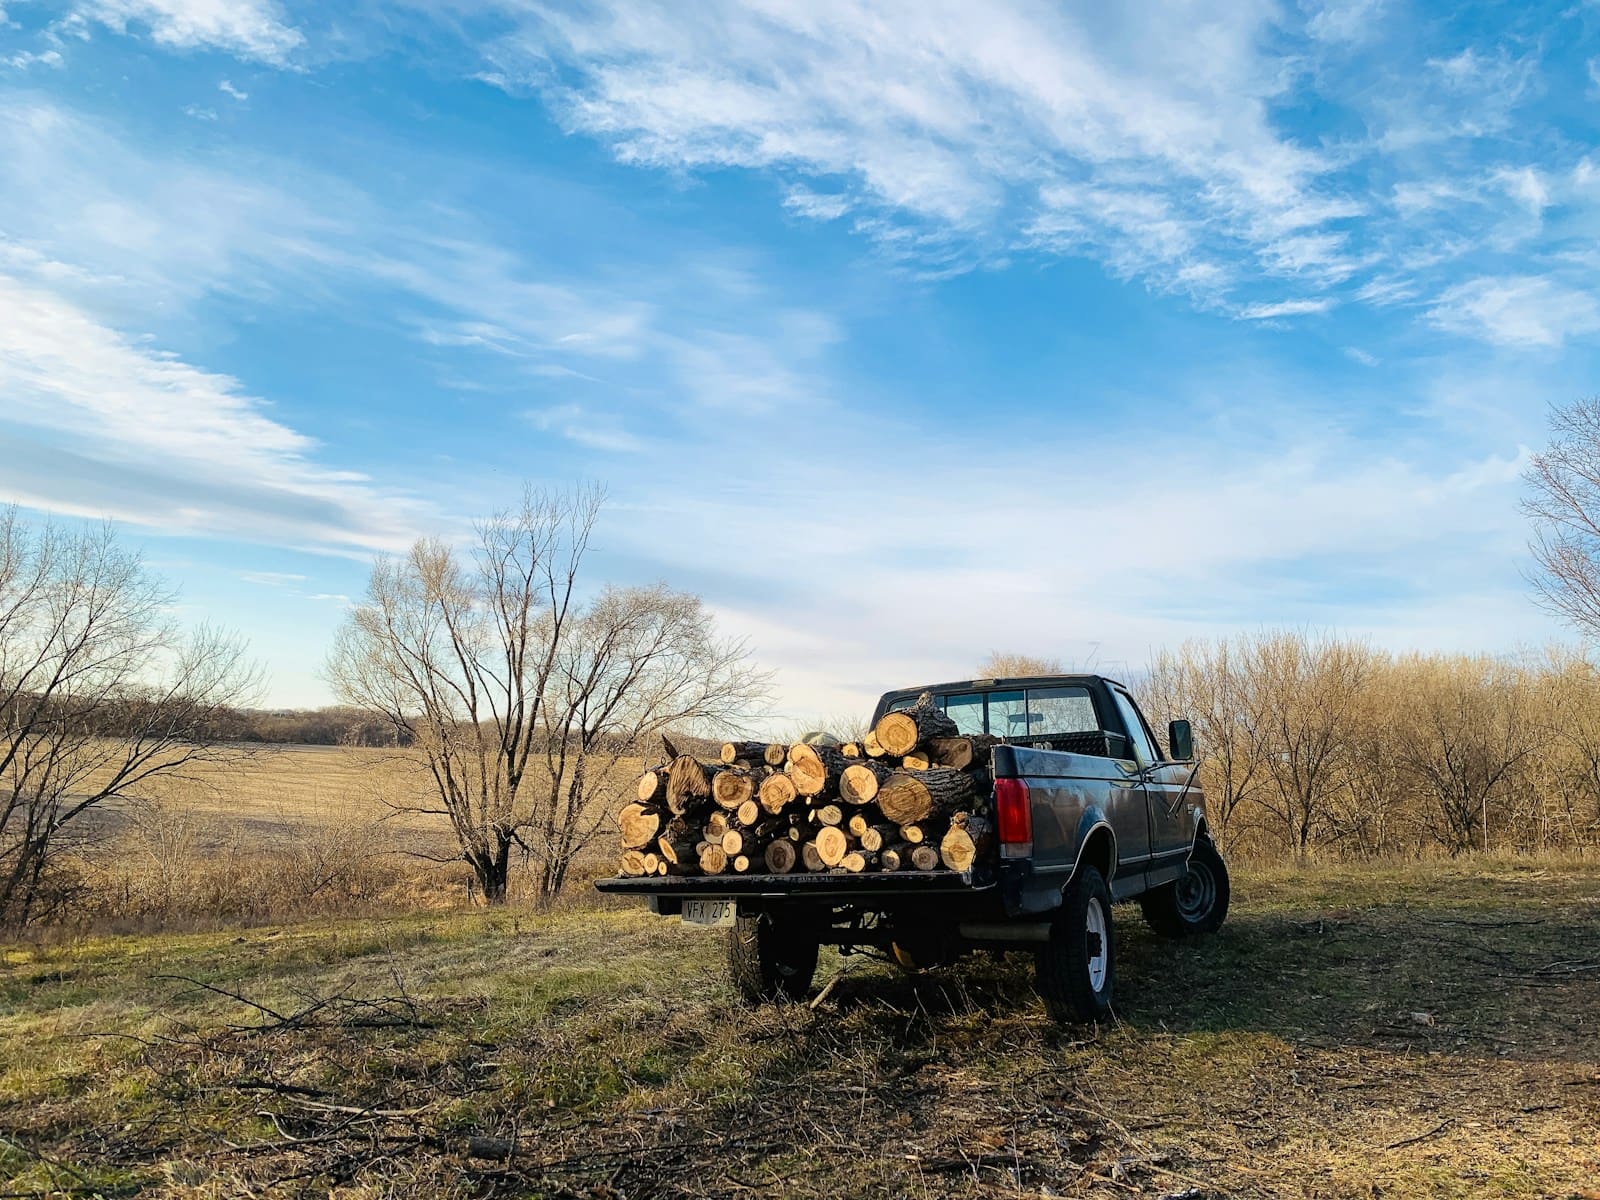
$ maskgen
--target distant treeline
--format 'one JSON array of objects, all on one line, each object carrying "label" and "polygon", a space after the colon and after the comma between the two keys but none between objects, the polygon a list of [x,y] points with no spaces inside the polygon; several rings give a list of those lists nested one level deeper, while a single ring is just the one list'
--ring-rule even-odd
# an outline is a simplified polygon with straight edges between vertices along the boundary
[{"label": "distant treeline", "polygon": [[340,745],[367,747],[384,747],[410,744],[409,733],[358,709],[341,705],[314,709],[230,710],[219,719],[217,733],[224,740],[281,744]]},{"label": "distant treeline", "polygon": [[1266,632],[1220,642],[1192,643],[1158,656],[1145,684],[1154,715],[1192,719],[1209,819],[1224,846],[1264,859],[1315,856],[1360,859],[1480,850],[1565,851],[1600,846],[1600,666],[1577,651],[1557,649],[1519,657],[1386,653],[1360,641]]}]

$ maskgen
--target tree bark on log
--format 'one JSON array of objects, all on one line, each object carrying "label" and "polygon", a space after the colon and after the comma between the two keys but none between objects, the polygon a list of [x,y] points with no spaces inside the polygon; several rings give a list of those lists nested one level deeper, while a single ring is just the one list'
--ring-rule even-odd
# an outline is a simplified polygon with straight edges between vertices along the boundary
[{"label": "tree bark on log", "polygon": [[631,804],[624,807],[619,814],[619,823],[622,847],[626,850],[641,849],[649,845],[657,836],[661,828],[661,817],[659,813],[638,804]]},{"label": "tree bark on log", "polygon": [[836,747],[796,742],[790,749],[786,771],[800,795],[808,797],[832,794],[846,765],[846,759]]},{"label": "tree bark on log", "polygon": [[951,827],[942,840],[939,848],[940,856],[946,866],[953,870],[962,872],[970,870],[976,861],[989,853],[994,843],[993,829],[990,823],[983,818],[959,812],[952,820]]},{"label": "tree bark on log", "polygon": [[868,851],[880,851],[897,840],[897,831],[893,825],[876,825],[866,828],[858,837],[863,850]]},{"label": "tree bark on log", "polygon": [[823,826],[818,830],[815,841],[817,853],[823,865],[827,867],[836,867],[850,850],[848,838],[842,830],[835,826]]},{"label": "tree bark on log", "polygon": [[786,774],[774,773],[762,781],[759,790],[759,801],[763,809],[774,816],[778,815],[797,799],[798,795],[793,782]]},{"label": "tree bark on log", "polygon": [[896,771],[881,787],[876,798],[879,808],[888,820],[901,825],[923,822],[929,818],[971,807],[977,795],[972,779],[962,772],[944,768],[931,768],[921,772]]},{"label": "tree bark on log", "polygon": [[686,865],[696,860],[698,855],[697,840],[685,836],[676,838],[664,836],[657,840],[656,847],[660,854],[670,865]]},{"label": "tree bark on log", "polygon": [[911,853],[912,866],[916,869],[922,871],[930,871],[938,869],[940,865],[940,859],[939,852],[932,846],[925,843],[913,847]]},{"label": "tree bark on log", "polygon": [[720,749],[720,762],[731,765],[740,760],[746,760],[752,762],[764,762],[767,743],[752,741],[736,741],[723,743]]},{"label": "tree bark on log", "polygon": [[774,874],[786,874],[792,872],[799,856],[797,844],[787,838],[778,838],[767,846],[764,853],[764,861],[768,871]]},{"label": "tree bark on log", "polygon": [[731,810],[739,808],[743,803],[753,798],[756,792],[756,781],[749,772],[737,769],[726,769],[719,772],[712,781],[711,788],[712,800],[721,808]]},{"label": "tree bark on log", "polygon": [[903,756],[931,739],[958,736],[959,730],[955,722],[946,716],[930,703],[925,704],[920,701],[911,708],[885,714],[876,724],[873,731],[880,746],[890,756]]},{"label": "tree bark on log", "polygon": [[721,770],[720,765],[714,767],[703,763],[689,755],[681,755],[670,764],[667,773],[667,800],[669,809],[678,816],[689,810],[697,800],[703,799],[711,794],[713,772]]},{"label": "tree bark on log", "polygon": [[842,770],[839,781],[839,796],[848,803],[862,805],[873,801],[883,783],[892,773],[892,766],[873,760],[853,761]]},{"label": "tree bark on log", "polygon": [[927,748],[935,764],[952,769],[965,770],[986,765],[990,758],[993,746],[998,744],[1000,739],[991,735],[978,735],[932,739]]}]

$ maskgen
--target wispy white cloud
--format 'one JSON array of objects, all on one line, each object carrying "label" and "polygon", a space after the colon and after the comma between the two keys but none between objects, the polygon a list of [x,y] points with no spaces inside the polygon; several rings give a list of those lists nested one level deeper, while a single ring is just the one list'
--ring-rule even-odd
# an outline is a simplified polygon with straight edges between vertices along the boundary
[{"label": "wispy white cloud", "polygon": [[222,79],[218,85],[218,90],[240,102],[246,102],[249,98],[248,94],[234,85],[228,79]]},{"label": "wispy white cloud", "polygon": [[1269,320],[1286,317],[1322,313],[1328,311],[1335,302],[1327,297],[1317,299],[1298,299],[1248,305],[1238,313],[1241,318],[1249,320]]},{"label": "wispy white cloud", "polygon": [[524,416],[535,428],[556,434],[580,445],[598,451],[618,453],[634,453],[644,449],[644,443],[625,429],[621,420],[616,414],[595,411],[576,404],[565,404],[526,412]]},{"label": "wispy white cloud", "polygon": [[402,548],[431,514],[431,508],[354,472],[321,465],[314,441],[267,415],[266,406],[229,377],[205,371],[127,338],[48,290],[0,274],[0,391],[7,399],[0,420],[39,439],[34,452],[9,454],[0,484],[12,498],[30,506],[82,516],[108,516],[168,532],[223,534],[341,552],[363,552]]},{"label": "wispy white cloud", "polygon": [[1430,308],[1429,317],[1442,328],[1508,346],[1555,348],[1571,337],[1600,332],[1600,306],[1593,294],[1542,277],[1510,276],[1472,279],[1447,289]]},{"label": "wispy white cloud", "polygon": [[99,24],[121,33],[142,32],[161,45],[178,50],[216,50],[275,65],[284,65],[305,40],[304,35],[289,23],[273,0],[79,0],[71,10],[71,19],[84,26]]}]

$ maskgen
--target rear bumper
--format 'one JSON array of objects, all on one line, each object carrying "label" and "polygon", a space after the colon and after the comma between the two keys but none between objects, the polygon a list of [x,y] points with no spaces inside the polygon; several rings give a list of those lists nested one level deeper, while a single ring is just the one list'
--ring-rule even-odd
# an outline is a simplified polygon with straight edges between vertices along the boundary
[{"label": "rear bumper", "polygon": [[678,901],[694,898],[733,898],[757,900],[834,900],[878,905],[929,896],[977,896],[994,890],[994,883],[975,883],[970,874],[941,870],[925,872],[764,875],[671,876],[646,878],[619,877],[594,881],[597,889],[608,894],[634,895]]}]

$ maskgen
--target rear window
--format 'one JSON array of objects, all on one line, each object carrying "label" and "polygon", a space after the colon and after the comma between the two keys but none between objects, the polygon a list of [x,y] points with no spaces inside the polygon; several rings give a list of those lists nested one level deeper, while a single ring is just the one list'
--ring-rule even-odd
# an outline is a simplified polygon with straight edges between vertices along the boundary
[{"label": "rear window", "polygon": [[[1089,690],[1081,686],[1055,686],[1035,689],[935,695],[934,699],[942,711],[954,721],[961,735],[985,733],[1008,739],[1048,737],[1060,734],[1098,731],[1101,727]],[[891,703],[888,711],[898,711],[913,707],[917,697],[905,695]]]}]

